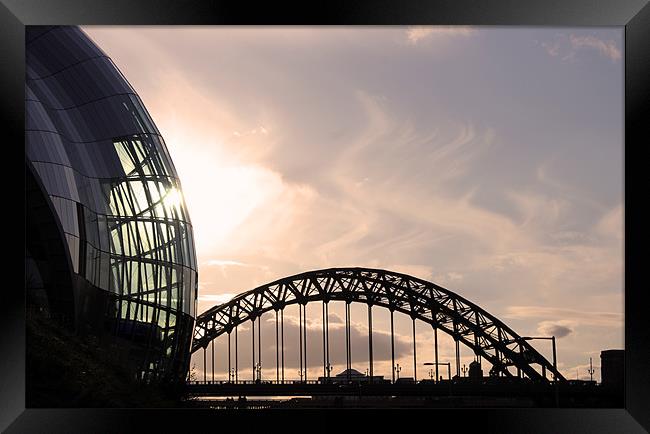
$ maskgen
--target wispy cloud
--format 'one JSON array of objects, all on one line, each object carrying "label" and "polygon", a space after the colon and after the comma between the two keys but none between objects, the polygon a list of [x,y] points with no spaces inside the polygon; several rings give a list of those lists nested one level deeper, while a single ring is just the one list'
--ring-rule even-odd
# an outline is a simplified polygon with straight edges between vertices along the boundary
[{"label": "wispy cloud", "polygon": [[572,34],[569,37],[571,45],[574,49],[580,49],[584,48],[597,50],[602,55],[609,58],[613,61],[621,59],[621,51],[618,47],[616,42],[612,40],[605,41],[593,36],[576,36]]},{"label": "wispy cloud", "polygon": [[246,266],[248,265],[241,262],[229,260],[225,260],[214,259],[204,262],[208,266]]},{"label": "wispy cloud", "polygon": [[200,292],[198,298],[199,302],[203,302],[212,303],[216,305],[228,302],[230,300],[237,295],[233,293],[213,294],[208,294]]},{"label": "wispy cloud", "polygon": [[[301,271],[336,266],[366,266],[399,271],[439,283],[469,298],[497,316],[511,315],[527,333],[552,331],[577,345],[562,351],[563,362],[577,364],[585,351],[621,345],[622,313],[622,209],[615,191],[622,191],[622,176],[615,156],[619,118],[609,96],[620,90],[622,46],[616,31],[571,29],[560,35],[552,29],[494,29],[459,26],[420,26],[364,29],[220,29],[90,28],[139,92],[162,133],[180,175],[193,224],[200,265],[199,312],[252,288]],[[556,60],[579,60],[583,55],[601,59],[602,69],[587,81],[582,74],[567,75],[562,62],[543,62],[544,69],[521,76],[522,69],[547,55]],[[454,61],[422,54],[438,48],[454,53]],[[533,39],[545,42],[530,50]],[[598,324],[592,333],[584,326]],[[477,50],[463,50],[471,43]]]},{"label": "wispy cloud", "polygon": [[540,44],[543,47],[547,54],[553,57],[559,57],[564,60],[574,60],[578,52],[582,50],[589,50],[594,51],[614,62],[622,59],[622,53],[620,43],[610,39],[604,40],[592,35],[580,35],[559,33],[555,35],[553,42],[545,41]]},{"label": "wispy cloud", "polygon": [[[605,327],[618,327],[622,325],[623,321],[623,314],[619,312],[588,312],[580,310],[565,308],[538,306],[509,306],[506,310],[504,317],[508,318],[519,319],[551,318],[563,321],[571,321],[576,324]],[[555,324],[562,324],[558,322],[551,322],[547,322],[539,323],[548,326]]]},{"label": "wispy cloud", "polygon": [[559,42],[560,41],[556,41],[551,43],[547,42],[542,42],[541,45],[544,48],[548,55],[555,57],[559,55],[560,53],[561,46]]},{"label": "wispy cloud", "polygon": [[406,36],[410,44],[416,44],[421,41],[434,37],[456,37],[454,36],[467,37],[477,34],[477,30],[471,27],[465,26],[414,26],[408,28],[406,31]]},{"label": "wispy cloud", "polygon": [[596,229],[599,234],[606,237],[610,237],[617,240],[622,241],[624,233],[624,221],[623,223],[624,214],[623,205],[619,204],[607,212],[599,221],[596,226]]},{"label": "wispy cloud", "polygon": [[449,271],[449,272],[437,274],[434,277],[435,282],[442,285],[447,284],[457,284],[463,280],[463,274],[458,272],[453,271]]}]

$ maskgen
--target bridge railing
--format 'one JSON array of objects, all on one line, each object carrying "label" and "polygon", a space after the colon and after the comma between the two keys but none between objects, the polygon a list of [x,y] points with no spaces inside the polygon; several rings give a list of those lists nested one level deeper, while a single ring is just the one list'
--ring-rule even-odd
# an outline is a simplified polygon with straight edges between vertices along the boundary
[{"label": "bridge railing", "polygon": [[[423,387],[434,387],[447,386],[452,384],[490,387],[507,385],[518,386],[525,385],[548,384],[537,380],[532,380],[524,378],[511,377],[484,377],[478,380],[474,380],[468,377],[455,377],[451,379],[442,379],[438,381],[431,379],[423,379],[415,382],[411,379],[408,381],[400,381],[399,379],[394,383],[387,379],[382,380],[378,379],[372,381],[352,379],[348,380],[340,379],[323,381],[322,379],[316,380],[284,379],[284,381],[270,380],[229,380],[195,380],[187,381],[186,384],[190,386],[197,385],[214,385],[218,386],[237,385],[255,385],[259,386],[280,385],[288,385],[292,386],[303,385],[346,386],[381,386],[392,385],[396,387],[414,386]],[[586,382],[580,381],[581,384]]]},{"label": "bridge railing", "polygon": [[302,384],[329,384],[318,380],[286,380],[282,381],[270,380],[260,380],[262,381],[254,380],[234,380],[230,381],[226,380],[217,380],[213,381],[209,380],[204,381],[202,380],[196,380],[192,381],[189,381],[185,384],[192,385],[269,385],[273,384],[274,385],[283,384],[287,385]]}]

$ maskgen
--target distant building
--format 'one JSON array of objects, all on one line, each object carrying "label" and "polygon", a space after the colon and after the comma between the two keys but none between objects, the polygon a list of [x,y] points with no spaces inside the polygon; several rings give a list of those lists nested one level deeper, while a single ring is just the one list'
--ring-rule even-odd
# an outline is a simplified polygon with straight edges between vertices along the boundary
[{"label": "distant building", "polygon": [[[348,383],[348,381],[355,383],[381,382],[384,382],[384,376],[373,376],[371,377],[351,368],[351,369],[342,371],[342,372],[334,376],[329,378],[330,383]],[[319,377],[318,380],[321,383],[325,383],[328,379],[325,377]]]},{"label": "distant building", "polygon": [[481,368],[481,364],[480,363],[476,361],[472,361],[469,365],[469,369],[468,374],[469,378],[473,380],[481,380],[483,377],[483,372]]},{"label": "distant building", "polygon": [[616,388],[622,388],[624,384],[624,374],[625,370],[624,357],[624,350],[603,350],[600,355],[601,359],[601,384],[604,386]]},{"label": "distant building", "polygon": [[397,379],[396,380],[395,384],[415,384],[415,381],[413,377],[401,377]]}]

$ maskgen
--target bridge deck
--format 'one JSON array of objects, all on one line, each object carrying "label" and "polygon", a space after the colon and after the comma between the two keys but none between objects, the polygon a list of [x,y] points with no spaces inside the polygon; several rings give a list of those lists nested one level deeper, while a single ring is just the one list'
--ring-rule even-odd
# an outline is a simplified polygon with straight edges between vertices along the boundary
[{"label": "bridge deck", "polygon": [[453,400],[452,406],[461,406],[459,399],[472,401],[468,405],[497,405],[504,400],[515,406],[520,405],[546,407],[622,407],[622,397],[614,391],[592,382],[583,382],[579,383],[565,382],[554,384],[530,381],[515,383],[481,383],[444,381],[439,383],[425,382],[414,384],[325,384],[314,382],[296,382],[281,384],[270,382],[256,384],[252,381],[245,383],[207,382],[194,382],[186,384],[186,391],[189,396],[197,398],[199,402],[224,397],[310,397],[314,399],[321,397],[368,397],[367,399],[411,398],[417,400]]},{"label": "bridge deck", "polygon": [[[553,384],[527,382],[522,384],[487,384],[442,382],[438,383],[398,384],[385,383],[379,384],[323,384],[315,382],[300,382],[280,384],[270,382],[257,384],[253,382],[242,384],[223,382],[213,383],[209,382],[194,382],[186,384],[186,390],[190,395],[199,396],[341,396],[465,396],[473,395],[482,396],[521,396],[552,395],[555,391]],[[562,384],[558,386],[560,392],[583,393],[592,393],[597,392],[598,386],[591,384],[576,386]]]}]

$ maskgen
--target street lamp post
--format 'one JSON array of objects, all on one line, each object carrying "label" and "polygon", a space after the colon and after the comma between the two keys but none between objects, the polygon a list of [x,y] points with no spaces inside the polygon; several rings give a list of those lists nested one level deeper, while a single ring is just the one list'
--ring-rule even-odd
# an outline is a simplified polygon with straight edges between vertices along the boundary
[{"label": "street lamp post", "polygon": [[[425,362],[424,365],[427,366],[436,366],[436,367],[441,365],[443,366],[447,366],[448,370],[448,376],[451,381],[451,363],[449,362]],[[441,377],[436,379],[436,382],[439,382],[442,377],[443,376],[439,376]]]},{"label": "street lamp post", "polygon": [[[556,407],[559,407],[559,386],[557,382],[557,360],[556,343],[556,339],[554,335],[550,337],[523,337],[524,340],[531,340],[535,339],[550,340],[552,341],[553,365],[554,372],[553,373],[553,382],[555,386],[555,401]],[[544,374],[545,378],[545,368],[543,368]]]},{"label": "street lamp post", "polygon": [[588,371],[588,372],[590,375],[590,381],[593,381],[593,375],[595,371],[593,368],[592,359],[592,357],[590,357],[590,367]]},{"label": "street lamp post", "polygon": [[399,379],[399,373],[401,370],[402,369],[399,364],[396,364],[396,367],[394,368],[396,373],[397,379],[398,381]]},{"label": "street lamp post", "polygon": [[261,362],[258,362],[256,365],[257,381],[261,382],[261,372],[262,368],[261,366]]},{"label": "street lamp post", "polygon": [[555,336],[552,336],[552,340],[553,358],[553,365],[554,369],[556,372],[554,372],[554,381],[557,381],[557,374],[556,376],[557,369],[557,364],[556,345],[556,341]]}]

